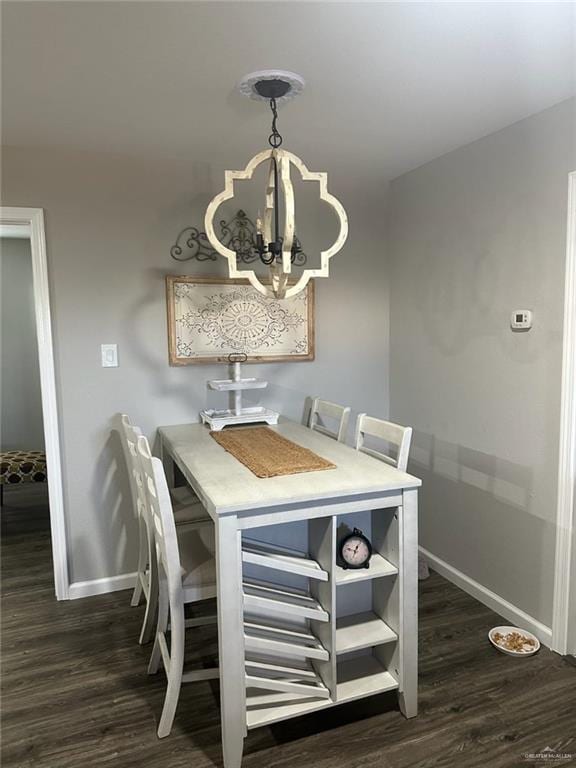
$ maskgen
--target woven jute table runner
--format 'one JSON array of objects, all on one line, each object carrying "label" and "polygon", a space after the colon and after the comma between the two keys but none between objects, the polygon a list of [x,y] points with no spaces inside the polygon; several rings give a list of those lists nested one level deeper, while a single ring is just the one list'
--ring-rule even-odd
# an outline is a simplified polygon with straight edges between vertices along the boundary
[{"label": "woven jute table runner", "polygon": [[277,476],[330,469],[336,466],[313,452],[285,438],[267,427],[255,427],[210,433],[214,440],[260,478],[268,478]]}]

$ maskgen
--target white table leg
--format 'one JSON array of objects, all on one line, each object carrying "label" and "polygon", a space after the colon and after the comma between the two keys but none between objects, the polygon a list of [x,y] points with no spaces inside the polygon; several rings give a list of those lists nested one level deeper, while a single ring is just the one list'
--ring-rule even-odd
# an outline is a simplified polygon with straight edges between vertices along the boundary
[{"label": "white table leg", "polygon": [[221,702],[222,740],[224,764],[225,768],[240,768],[242,760],[243,742],[246,731],[244,652],[241,547],[241,534],[237,527],[237,520],[235,516],[223,516],[216,521],[216,564],[217,570],[219,658]]},{"label": "white table leg", "polygon": [[416,717],[418,708],[418,532],[417,489],[403,490],[403,505],[400,511],[400,532],[402,559],[402,584],[400,613],[401,619],[400,648],[401,684],[399,695],[399,707],[406,718]]},{"label": "white table leg", "polygon": [[165,446],[161,435],[160,434],[159,447],[159,457],[162,461],[167,482],[169,489],[173,489],[175,482],[175,463],[170,453]]}]

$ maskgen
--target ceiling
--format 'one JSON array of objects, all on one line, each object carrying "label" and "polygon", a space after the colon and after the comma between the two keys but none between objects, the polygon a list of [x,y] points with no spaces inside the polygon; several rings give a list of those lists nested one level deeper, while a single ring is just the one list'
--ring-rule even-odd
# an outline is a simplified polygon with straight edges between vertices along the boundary
[{"label": "ceiling", "polygon": [[2,2],[3,142],[10,145],[64,146],[78,149],[174,158],[214,159],[215,165],[241,165],[251,154],[265,147],[270,125],[267,105],[250,101],[235,91],[235,84],[243,74],[262,68],[290,68],[306,77],[307,87],[298,99],[281,108],[279,124],[287,147],[302,155],[312,169],[338,164],[341,173],[370,175],[379,181],[391,179],[440,155],[548,107],[570,96],[576,90],[575,3],[555,2],[424,2],[238,2]]}]

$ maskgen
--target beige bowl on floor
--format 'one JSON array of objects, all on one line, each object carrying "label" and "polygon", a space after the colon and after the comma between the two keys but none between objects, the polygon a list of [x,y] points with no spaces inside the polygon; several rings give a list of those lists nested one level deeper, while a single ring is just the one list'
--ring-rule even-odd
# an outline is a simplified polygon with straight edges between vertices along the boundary
[{"label": "beige bowl on floor", "polygon": [[[488,637],[493,646],[503,653],[515,657],[526,657],[534,655],[540,648],[540,642],[533,634],[526,630],[511,626],[498,626],[491,629],[488,634]],[[534,641],[534,646],[529,647],[529,650],[518,651],[508,649],[498,644],[493,638],[494,635],[498,633],[502,635],[506,635],[513,632],[517,633],[530,640]]]}]

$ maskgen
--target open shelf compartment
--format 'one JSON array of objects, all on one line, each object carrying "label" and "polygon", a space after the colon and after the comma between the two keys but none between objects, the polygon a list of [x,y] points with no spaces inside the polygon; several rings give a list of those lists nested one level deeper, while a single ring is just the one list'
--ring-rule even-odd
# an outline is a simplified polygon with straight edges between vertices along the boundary
[{"label": "open shelf compartment", "polygon": [[387,623],[373,612],[370,611],[346,616],[336,619],[336,654],[342,654],[375,646],[397,641],[398,637],[395,631],[390,628]]},{"label": "open shelf compartment", "polygon": [[398,568],[377,552],[372,555],[368,568],[356,569],[346,569],[335,563],[335,581],[338,586],[390,576],[395,576],[398,572]]},{"label": "open shelf compartment", "polygon": [[337,667],[337,686],[336,699],[338,704],[391,690],[398,689],[399,685],[396,678],[374,654],[369,654],[339,661]]}]

